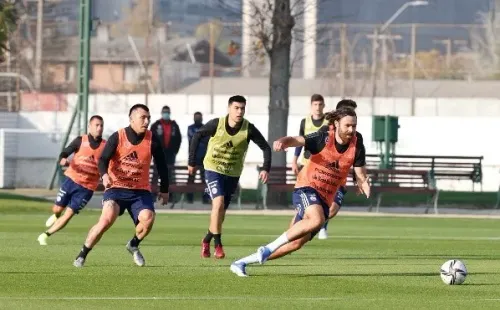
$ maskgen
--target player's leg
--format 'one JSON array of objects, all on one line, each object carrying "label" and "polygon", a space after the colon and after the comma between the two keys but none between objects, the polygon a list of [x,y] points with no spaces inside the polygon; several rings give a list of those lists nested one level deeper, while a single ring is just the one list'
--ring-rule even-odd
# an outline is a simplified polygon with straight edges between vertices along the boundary
[{"label": "player's leg", "polygon": [[69,178],[66,178],[62,183],[53,206],[52,205],[52,210],[53,214],[46,220],[45,226],[50,228],[61,215],[66,207],[70,202],[75,183]]},{"label": "player's leg", "polygon": [[[309,233],[304,236],[298,239],[284,245],[279,248],[273,253],[269,256],[268,260],[272,260],[280,258],[300,249],[301,248],[314,237],[312,233]],[[303,219],[297,211],[297,214],[293,217],[289,227],[289,229],[297,222]]]},{"label": "player's leg", "polygon": [[135,234],[131,240],[127,243],[126,248],[132,254],[135,264],[141,267],[145,265],[145,260],[139,249],[139,246],[142,241],[151,231],[155,220],[155,210],[153,201],[150,194],[141,194],[131,205],[128,211],[135,225]]},{"label": "player's leg", "polygon": [[328,218],[321,229],[318,234],[318,239],[323,240],[328,238],[327,229],[330,218],[331,219],[336,216],[341,207],[346,193],[346,189],[344,187],[340,187],[338,191],[336,192],[334,201],[330,207],[329,217]]},{"label": "player's leg", "polygon": [[76,267],[83,267],[86,258],[88,254],[92,249],[100,240],[102,236],[114,223],[121,212],[120,207],[117,201],[109,199],[107,201],[106,198],[110,196],[105,194],[111,190],[105,192],[102,211],[99,221],[90,230],[88,234],[85,242],[80,252],[76,258],[73,265]]},{"label": "player's leg", "polygon": [[79,213],[87,204],[93,196],[93,191],[85,188],[77,184],[78,190],[73,191],[69,205],[63,215],[57,219],[53,225],[45,232],[41,234],[38,238],[39,243],[42,245],[46,245],[49,237],[65,227],[67,225],[74,215]]},{"label": "player's leg", "polygon": [[[317,194],[313,189],[296,189],[293,194],[293,202],[297,209],[297,215],[300,220],[296,221],[289,229],[274,241],[265,246],[259,248],[256,253],[235,262],[231,266],[231,271],[239,276],[247,276],[245,268],[247,264],[260,262],[262,264],[280,248],[288,244],[295,242],[295,244],[278,253],[280,257],[292,252],[294,248],[301,248],[306,242],[312,238],[312,233],[320,229],[326,218],[328,210]],[[279,258],[274,256],[274,259]]]},{"label": "player's leg", "polygon": [[212,201],[212,208],[210,218],[210,222],[208,231],[206,235],[202,241],[202,250],[201,256],[206,258],[210,257],[210,243],[213,237],[217,239],[220,243],[220,235],[225,211],[224,208],[225,204],[224,199],[225,194],[224,189],[224,181],[223,176],[217,173],[210,171],[206,171],[207,191]]}]

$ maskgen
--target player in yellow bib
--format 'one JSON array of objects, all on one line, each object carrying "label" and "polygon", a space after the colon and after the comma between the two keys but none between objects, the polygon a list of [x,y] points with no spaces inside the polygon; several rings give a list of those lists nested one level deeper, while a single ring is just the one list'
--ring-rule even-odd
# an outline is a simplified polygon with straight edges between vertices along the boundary
[{"label": "player in yellow bib", "polygon": [[188,169],[190,174],[195,173],[196,159],[196,152],[201,138],[210,137],[205,157],[203,162],[207,187],[206,191],[212,199],[212,209],[209,229],[202,243],[201,256],[205,258],[210,257],[210,243],[213,237],[215,245],[215,258],[220,259],[225,257],[221,240],[222,224],[224,220],[226,210],[237,187],[243,169],[245,157],[251,140],[263,151],[264,157],[263,169],[260,173],[260,178],[265,184],[271,165],[271,149],[267,142],[258,129],[244,118],[246,103],[246,99],[241,96],[232,96],[228,102],[228,115],[224,117],[213,119],[206,124],[193,136],[189,149]]}]

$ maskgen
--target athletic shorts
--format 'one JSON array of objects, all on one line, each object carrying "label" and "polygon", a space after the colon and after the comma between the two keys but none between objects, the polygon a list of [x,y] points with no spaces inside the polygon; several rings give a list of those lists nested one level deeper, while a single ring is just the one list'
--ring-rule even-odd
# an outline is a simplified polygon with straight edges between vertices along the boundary
[{"label": "athletic shorts", "polygon": [[120,209],[120,216],[127,210],[133,221],[136,226],[139,222],[138,219],[139,213],[143,210],[150,210],[155,213],[153,197],[151,192],[143,190],[136,190],[117,188],[110,188],[105,191],[103,197],[103,203],[106,201],[111,200],[115,202],[119,205]]},{"label": "athletic shorts", "polygon": [[58,193],[56,198],[55,205],[62,207],[67,207],[71,208],[74,213],[77,214],[85,207],[92,197],[94,192],[76,183],[70,178],[66,177],[61,186]]},{"label": "athletic shorts", "polygon": [[[305,211],[308,205],[316,204],[320,204],[323,208],[324,215],[326,220],[328,220],[329,214],[329,206],[322,200],[318,192],[314,189],[310,187],[302,187],[304,188],[295,189],[292,195],[292,199],[293,203],[296,208],[297,212],[294,219],[294,223],[295,223],[303,219]],[[346,190],[344,187],[340,187],[338,191],[336,192],[334,202],[340,206],[341,208]],[[311,241],[319,231],[318,230],[311,233]]]},{"label": "athletic shorts", "polygon": [[209,195],[212,200],[220,196],[224,196],[224,208],[227,209],[228,208],[232,198],[238,187],[239,177],[233,177],[225,175],[213,171],[205,170],[205,178],[207,187],[205,191]]}]

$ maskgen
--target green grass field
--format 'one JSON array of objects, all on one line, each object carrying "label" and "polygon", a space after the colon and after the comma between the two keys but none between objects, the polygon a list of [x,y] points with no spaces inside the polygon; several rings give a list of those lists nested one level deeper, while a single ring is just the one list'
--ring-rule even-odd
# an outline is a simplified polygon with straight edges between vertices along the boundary
[{"label": "green grass field", "polygon": [[[133,227],[128,215],[122,216],[88,257],[85,268],[76,269],[72,263],[82,244],[89,228],[98,218],[99,212],[86,210],[62,231],[49,239],[50,245],[45,247],[39,246],[35,238],[43,231],[50,204],[35,200],[24,200],[20,197],[14,196],[0,199],[0,241],[2,249],[0,256],[0,309],[172,309],[254,309],[258,308],[275,309],[500,309],[500,226],[497,220],[406,218],[371,218],[339,216],[329,226],[330,239],[323,241],[315,240],[300,251],[279,260],[248,268],[250,278],[238,278],[228,270],[231,261],[255,251],[257,247],[274,239],[288,224],[289,218],[277,216],[227,216],[223,238],[228,257],[221,261],[199,258],[199,243],[207,227],[208,217],[204,215],[158,215],[154,230],[141,246],[148,265],[142,268],[136,267],[124,245],[133,235]],[[463,260],[471,273],[462,286],[447,286],[440,281],[439,268],[444,261],[455,258]]]}]

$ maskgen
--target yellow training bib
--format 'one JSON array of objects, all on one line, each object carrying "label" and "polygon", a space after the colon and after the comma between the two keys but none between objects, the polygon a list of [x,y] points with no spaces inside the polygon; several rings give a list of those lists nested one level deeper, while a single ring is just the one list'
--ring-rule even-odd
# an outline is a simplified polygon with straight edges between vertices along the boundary
[{"label": "yellow training bib", "polygon": [[[315,132],[319,130],[322,126],[327,125],[328,125],[328,120],[324,119],[322,124],[318,127],[315,126],[312,120],[312,116],[309,116],[305,118],[304,131],[304,135],[307,135]],[[307,163],[309,156],[310,158],[310,153],[305,150],[304,151],[301,156],[300,162],[303,166]]]},{"label": "yellow training bib", "polygon": [[213,171],[225,175],[235,177],[240,177],[242,172],[245,158],[248,147],[248,130],[249,122],[244,118],[241,128],[236,135],[232,136],[228,134],[225,127],[226,117],[221,117],[219,120],[216,133],[208,142],[207,152],[203,162],[205,170]]}]

